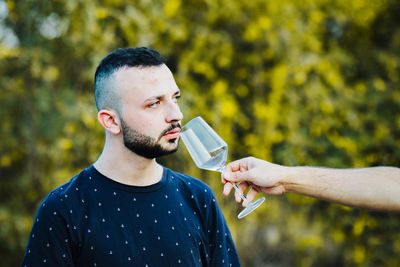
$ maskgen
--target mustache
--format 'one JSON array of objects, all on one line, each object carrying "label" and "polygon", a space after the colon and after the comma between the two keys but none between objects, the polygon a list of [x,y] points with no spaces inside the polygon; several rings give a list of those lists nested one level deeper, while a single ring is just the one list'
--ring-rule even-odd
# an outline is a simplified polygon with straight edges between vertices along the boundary
[{"label": "mustache", "polygon": [[164,136],[164,135],[170,131],[175,129],[176,128],[182,129],[181,128],[181,127],[180,123],[174,123],[172,124],[166,129],[161,133],[160,137]]}]

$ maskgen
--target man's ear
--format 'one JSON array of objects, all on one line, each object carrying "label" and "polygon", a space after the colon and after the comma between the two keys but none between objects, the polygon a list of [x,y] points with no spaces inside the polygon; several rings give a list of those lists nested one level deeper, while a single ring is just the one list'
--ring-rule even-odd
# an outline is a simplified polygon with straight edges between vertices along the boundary
[{"label": "man's ear", "polygon": [[97,117],[97,118],[100,123],[104,128],[104,129],[112,134],[117,135],[121,132],[121,122],[118,114],[116,111],[107,109],[103,109],[98,112]]}]

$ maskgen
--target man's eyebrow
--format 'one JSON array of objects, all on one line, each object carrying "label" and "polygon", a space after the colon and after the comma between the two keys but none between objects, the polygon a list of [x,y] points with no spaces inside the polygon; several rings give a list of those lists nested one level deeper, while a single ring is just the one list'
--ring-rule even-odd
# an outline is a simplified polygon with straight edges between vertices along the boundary
[{"label": "man's eyebrow", "polygon": [[157,96],[152,96],[148,98],[143,101],[145,103],[149,101],[159,100],[165,97],[165,95],[155,95]]},{"label": "man's eyebrow", "polygon": [[[166,96],[164,95],[155,95],[157,96],[152,96],[148,98],[143,102],[145,102],[153,100],[159,100],[164,98]],[[175,96],[176,95],[180,95],[180,90],[177,90],[173,95]]]}]

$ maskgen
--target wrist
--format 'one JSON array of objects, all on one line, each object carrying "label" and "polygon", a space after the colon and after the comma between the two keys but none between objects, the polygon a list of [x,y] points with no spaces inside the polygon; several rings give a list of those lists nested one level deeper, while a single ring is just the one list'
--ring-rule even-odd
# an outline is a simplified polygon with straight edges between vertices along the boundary
[{"label": "wrist", "polygon": [[295,188],[298,183],[298,179],[299,175],[298,176],[299,171],[299,167],[294,166],[294,167],[285,166],[284,175],[281,181],[282,186],[283,186],[286,193],[295,192]]}]

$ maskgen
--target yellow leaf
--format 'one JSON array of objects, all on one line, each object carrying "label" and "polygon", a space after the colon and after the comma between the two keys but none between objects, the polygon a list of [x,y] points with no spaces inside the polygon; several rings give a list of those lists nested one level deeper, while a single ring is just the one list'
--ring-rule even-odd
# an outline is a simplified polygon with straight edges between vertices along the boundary
[{"label": "yellow leaf", "polygon": [[373,80],[373,84],[377,91],[385,91],[386,87],[385,83],[382,79],[378,78],[377,78]]},{"label": "yellow leaf", "polygon": [[108,12],[106,8],[100,7],[98,7],[97,9],[96,7],[95,14],[98,19],[103,19],[107,17],[108,16]]},{"label": "yellow leaf", "polygon": [[343,232],[340,230],[335,230],[332,232],[332,236],[333,240],[337,243],[341,243],[345,240],[345,236]]},{"label": "yellow leaf", "polygon": [[181,5],[181,1],[179,0],[168,0],[164,6],[164,12],[167,17],[172,17],[176,14],[178,10]]},{"label": "yellow leaf", "polygon": [[315,10],[311,12],[310,13],[310,22],[311,22],[316,25],[320,24],[323,20],[325,18],[324,13],[319,10]]},{"label": "yellow leaf", "polygon": [[356,264],[360,264],[364,262],[365,260],[365,248],[360,246],[356,246],[354,250],[354,260]]},{"label": "yellow leaf", "polygon": [[283,88],[286,82],[287,70],[287,66],[282,64],[274,68],[272,72],[271,84],[272,88],[276,89],[280,89]]},{"label": "yellow leaf", "polygon": [[304,84],[306,82],[307,78],[307,77],[306,73],[302,71],[299,71],[294,74],[294,84],[298,86]]},{"label": "yellow leaf", "polygon": [[249,90],[247,86],[243,85],[239,85],[236,89],[236,92],[239,97],[243,98],[247,97],[247,96],[249,92]]},{"label": "yellow leaf", "polygon": [[64,138],[62,138],[59,142],[62,149],[65,150],[69,150],[73,147],[73,143],[70,139]]},{"label": "yellow leaf", "polygon": [[332,103],[329,101],[322,101],[320,105],[320,107],[321,111],[325,114],[332,114],[334,110]]},{"label": "yellow leaf", "polygon": [[314,247],[321,247],[323,243],[323,241],[321,237],[317,235],[312,235],[304,238],[300,241],[299,245],[301,248]]},{"label": "yellow leaf", "polygon": [[0,160],[0,166],[2,167],[6,167],[10,166],[12,161],[10,156],[8,155],[3,155]]},{"label": "yellow leaf", "polygon": [[57,80],[59,76],[59,71],[57,67],[53,66],[48,66],[44,71],[43,75],[43,79],[49,82]]},{"label": "yellow leaf", "polygon": [[353,226],[353,234],[357,236],[361,235],[363,233],[365,225],[365,223],[364,219],[361,219],[357,220]]},{"label": "yellow leaf", "polygon": [[233,99],[225,97],[221,101],[221,111],[220,109],[222,116],[223,116],[227,118],[232,118],[236,116],[238,111],[238,108],[235,101]]},{"label": "yellow leaf", "polygon": [[259,29],[257,25],[253,23],[250,23],[246,29],[245,33],[244,34],[244,39],[248,41],[254,41],[258,39],[261,36],[260,33]]},{"label": "yellow leaf", "polygon": [[360,82],[355,85],[355,90],[360,93],[363,94],[365,93],[366,89],[366,85],[363,83]]},{"label": "yellow leaf", "polygon": [[258,143],[258,137],[254,134],[251,133],[247,135],[246,136],[244,139],[245,145],[248,147],[253,147],[257,145]]},{"label": "yellow leaf", "polygon": [[266,16],[263,16],[258,19],[258,24],[259,28],[264,29],[262,30],[266,30],[270,28],[272,24],[271,19]]},{"label": "yellow leaf", "polygon": [[227,91],[228,87],[227,81],[220,79],[216,81],[212,87],[212,91],[216,98],[221,97],[225,95]]},{"label": "yellow leaf", "polygon": [[20,53],[18,48],[13,48],[9,47],[6,45],[1,45],[0,43],[0,58],[8,58],[17,57],[19,54]]}]

